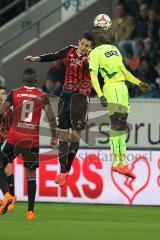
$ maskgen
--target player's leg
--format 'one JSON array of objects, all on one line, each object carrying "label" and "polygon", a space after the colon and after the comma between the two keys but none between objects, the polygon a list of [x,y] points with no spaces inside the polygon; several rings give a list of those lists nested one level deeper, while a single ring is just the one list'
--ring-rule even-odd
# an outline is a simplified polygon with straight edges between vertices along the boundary
[{"label": "player's leg", "polygon": [[118,99],[118,93],[116,89],[115,88],[115,84],[108,86],[104,86],[103,91],[104,95],[106,98],[108,103],[107,110],[109,111],[109,115],[111,122],[111,127],[109,139],[110,146],[112,154],[113,162],[113,167],[115,168],[119,165],[121,160],[120,155],[120,147],[119,136],[119,132],[117,128],[117,118],[115,114],[117,112],[119,112],[119,106],[120,96]]},{"label": "player's leg", "polygon": [[9,192],[13,198],[13,199],[12,203],[8,206],[8,211],[12,211],[14,207],[15,203],[17,199],[17,198],[15,194],[14,179],[14,177],[12,171],[12,164],[8,163],[6,167],[5,166],[5,171],[7,183],[8,188]]},{"label": "player's leg", "polygon": [[68,154],[68,159],[66,167],[67,172],[69,172],[71,168],[73,161],[76,155],[79,148],[80,142],[81,131],[72,130],[70,141],[69,149]]},{"label": "player's leg", "polygon": [[66,173],[66,165],[68,153],[68,149],[69,141],[68,142],[69,136],[68,129],[59,129],[59,147],[58,151],[59,157],[60,169],[60,173]]},{"label": "player's leg", "polygon": [[39,147],[34,147],[36,148],[20,148],[19,152],[20,152],[23,158],[24,162],[24,166],[26,170],[27,191],[28,195],[28,206],[27,217],[26,215],[27,220],[33,220],[35,219],[34,208],[35,204],[36,186],[36,170],[39,166]]},{"label": "player's leg", "polygon": [[35,204],[36,188],[37,188],[36,185],[36,169],[32,169],[26,168],[26,177],[27,185],[28,201],[28,206],[27,217],[26,215],[27,220],[33,220],[35,219],[34,208]]},{"label": "player's leg", "polygon": [[128,90],[124,83],[116,83],[105,89],[104,87],[104,94],[107,99],[108,103],[108,107],[111,123],[110,139],[110,143],[113,159],[113,166],[112,170],[121,174],[127,175],[131,177],[134,177],[129,170],[126,163],[126,140],[127,120],[129,108],[128,99]]},{"label": "player's leg", "polygon": [[12,160],[16,157],[16,153],[14,149],[14,146],[8,143],[4,143],[1,149],[0,156],[0,189],[1,189],[4,196],[0,210],[0,214],[5,214],[7,211],[10,204],[12,204],[13,200],[13,198],[10,194],[8,190],[7,181],[6,177],[5,170],[4,170],[8,163],[14,161]]},{"label": "player's leg", "polygon": [[66,166],[68,154],[68,142],[69,144],[68,137],[68,129],[59,129],[59,146],[58,151],[60,167],[60,173],[56,176],[55,181],[56,184],[59,184],[60,188],[61,187],[66,184],[67,178]]},{"label": "player's leg", "polygon": [[70,171],[74,158],[79,148],[80,142],[81,131],[85,129],[87,123],[88,115],[87,117],[88,105],[88,97],[83,94],[77,93],[72,97],[71,104],[71,111],[70,115],[72,132],[71,134],[69,150],[68,154],[67,171],[68,172]]},{"label": "player's leg", "polygon": [[57,123],[59,131],[59,146],[58,150],[60,169],[60,173],[56,176],[55,183],[60,185],[61,188],[64,184],[65,184],[67,179],[66,170],[66,166],[68,153],[69,141],[69,137],[70,119],[70,101],[71,99],[70,94],[64,91],[61,96],[58,105],[58,123]]},{"label": "player's leg", "polygon": [[8,188],[11,195],[14,196],[15,195],[14,182],[14,177],[12,171],[12,164],[8,163],[6,167],[5,168],[5,173],[6,175]]}]

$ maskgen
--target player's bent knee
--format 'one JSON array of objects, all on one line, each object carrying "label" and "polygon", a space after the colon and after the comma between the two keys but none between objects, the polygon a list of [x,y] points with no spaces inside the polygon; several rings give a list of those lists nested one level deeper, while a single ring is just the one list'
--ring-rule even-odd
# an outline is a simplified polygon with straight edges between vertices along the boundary
[{"label": "player's bent knee", "polygon": [[127,118],[128,118],[128,114],[126,113],[119,113],[118,112],[114,113],[114,114],[110,116],[111,124],[111,128],[112,130],[121,131],[126,131],[128,127]]}]

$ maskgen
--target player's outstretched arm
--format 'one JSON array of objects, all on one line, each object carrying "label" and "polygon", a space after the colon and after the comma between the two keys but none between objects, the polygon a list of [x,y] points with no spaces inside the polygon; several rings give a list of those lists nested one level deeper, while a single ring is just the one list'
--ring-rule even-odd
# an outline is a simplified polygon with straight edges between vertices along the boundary
[{"label": "player's outstretched arm", "polygon": [[130,72],[131,71],[128,71],[125,67],[124,65],[121,69],[123,73],[125,76],[126,80],[138,86],[139,86],[140,90],[145,93],[148,92],[150,92],[152,90],[150,86],[148,86],[150,85],[144,82],[142,82],[133,76]]},{"label": "player's outstretched arm", "polygon": [[105,97],[104,97],[99,84],[98,77],[98,72],[96,71],[91,71],[90,74],[91,80],[93,87],[97,94],[100,99],[101,104],[103,107],[107,107],[107,101]]},{"label": "player's outstretched arm", "polygon": [[30,55],[25,57],[24,60],[24,61],[39,62],[50,62],[61,59],[64,59],[68,53],[68,52],[72,46],[67,46],[69,47],[66,47],[58,51],[53,53],[49,53],[38,56],[32,57],[34,56],[30,56]]},{"label": "player's outstretched arm", "polygon": [[141,81],[139,80],[131,74],[131,72],[126,69],[125,66],[122,66],[121,69],[124,75],[126,80],[138,86],[139,86],[139,85]]}]

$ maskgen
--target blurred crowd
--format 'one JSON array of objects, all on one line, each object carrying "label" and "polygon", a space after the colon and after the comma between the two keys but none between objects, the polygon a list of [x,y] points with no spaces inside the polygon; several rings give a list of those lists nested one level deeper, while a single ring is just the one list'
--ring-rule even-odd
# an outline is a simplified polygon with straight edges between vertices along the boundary
[{"label": "blurred crowd", "polygon": [[129,85],[130,95],[132,97],[141,97],[148,98],[146,97],[160,98],[160,0],[148,0],[144,1],[140,0],[120,0],[116,6],[116,15],[113,21],[111,33],[114,41],[117,46],[120,50],[123,56],[125,65],[128,67],[137,78],[148,83],[152,86],[153,91],[148,94],[142,95],[137,88],[132,85]]}]

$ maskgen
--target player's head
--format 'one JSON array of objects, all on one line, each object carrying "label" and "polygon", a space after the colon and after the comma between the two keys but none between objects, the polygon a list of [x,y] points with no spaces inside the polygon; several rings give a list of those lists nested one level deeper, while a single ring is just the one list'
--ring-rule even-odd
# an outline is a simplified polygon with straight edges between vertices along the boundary
[{"label": "player's head", "polygon": [[36,75],[36,74],[35,70],[31,68],[28,68],[24,70],[23,79],[23,81],[24,85],[29,86],[35,86],[37,82]]},{"label": "player's head", "polygon": [[89,33],[89,32],[86,31],[86,33],[85,31],[79,40],[78,43],[78,50],[77,50],[80,55],[88,55],[92,47],[93,41],[92,37]]},{"label": "player's head", "polygon": [[6,97],[6,88],[4,86],[0,86],[0,103],[1,105],[4,101]]},{"label": "player's head", "polygon": [[105,44],[111,44],[110,33],[111,32],[107,32],[102,28],[95,28],[91,30],[90,34],[93,40],[93,48],[94,48],[100,45]]}]

